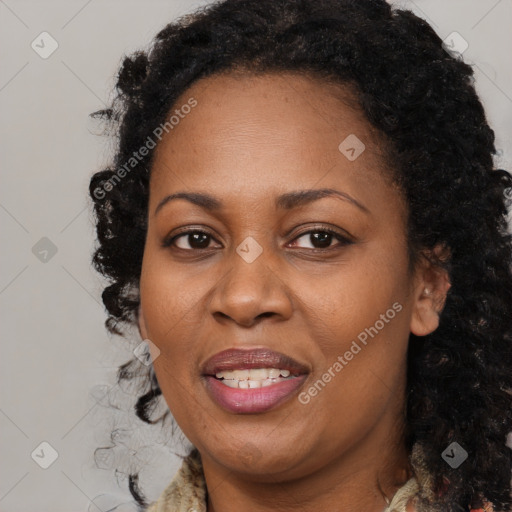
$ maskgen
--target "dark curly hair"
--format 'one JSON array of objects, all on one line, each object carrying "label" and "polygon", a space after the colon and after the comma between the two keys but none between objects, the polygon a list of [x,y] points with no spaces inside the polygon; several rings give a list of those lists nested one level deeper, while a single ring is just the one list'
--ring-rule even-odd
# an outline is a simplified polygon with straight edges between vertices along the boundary
[{"label": "dark curly hair", "polygon": [[[154,134],[155,127],[164,123],[179,96],[197,79],[238,69],[248,73],[285,72],[304,73],[352,87],[361,110],[386,141],[386,159],[408,204],[408,240],[411,265],[437,244],[449,249],[449,258],[431,256],[431,262],[448,271],[452,283],[438,327],[432,334],[420,338],[411,333],[408,356],[406,442],[416,476],[422,474],[419,506],[451,512],[481,507],[484,498],[500,511],[512,511],[511,485],[512,451],[505,442],[512,429],[512,239],[506,223],[512,188],[512,174],[493,165],[494,136],[474,87],[473,69],[458,56],[448,52],[430,25],[409,11],[392,7],[383,0],[227,0],[214,2],[165,26],[147,49],[125,57],[118,74],[116,95],[109,108],[90,114],[106,121],[118,139],[112,166],[93,174],[90,184],[99,244],[93,256],[94,267],[111,281],[101,294],[109,316],[105,324],[110,332],[123,335],[125,327],[136,325],[139,302],[138,286],[146,233],[150,172],[154,151],[138,152]],[[144,374],[148,385],[135,406],[137,416],[147,422],[161,422],[165,416],[151,420],[151,412],[161,393],[153,368]],[[470,454],[466,462],[454,470],[441,458],[442,451],[454,440]],[[140,365],[135,358],[119,368],[118,381],[135,378]],[[129,477],[132,494],[142,507],[146,504],[134,474]],[[421,449],[422,463],[412,455]]]}]

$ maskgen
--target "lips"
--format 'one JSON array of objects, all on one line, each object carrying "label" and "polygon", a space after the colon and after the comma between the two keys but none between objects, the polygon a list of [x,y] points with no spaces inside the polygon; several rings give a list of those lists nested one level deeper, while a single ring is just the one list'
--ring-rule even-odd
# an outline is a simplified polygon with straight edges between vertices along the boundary
[{"label": "lips", "polygon": [[292,358],[281,353],[269,349],[261,348],[259,349],[244,350],[238,349],[229,349],[221,352],[215,355],[204,363],[202,370],[202,375],[213,376],[222,371],[231,371],[239,369],[274,368],[290,371],[290,375],[301,375],[309,372],[308,367],[300,363]]},{"label": "lips", "polygon": [[[306,379],[309,370],[307,366],[284,354],[264,348],[250,350],[230,349],[220,352],[205,362],[202,368],[203,381],[210,396],[216,404],[229,412],[241,414],[261,413],[275,408],[292,397]],[[279,369],[282,375],[288,375],[285,379],[281,377],[266,381],[265,387],[252,387],[241,389],[237,386],[227,385],[223,381],[225,375],[228,379],[238,375],[248,375],[247,370],[265,369]]]}]

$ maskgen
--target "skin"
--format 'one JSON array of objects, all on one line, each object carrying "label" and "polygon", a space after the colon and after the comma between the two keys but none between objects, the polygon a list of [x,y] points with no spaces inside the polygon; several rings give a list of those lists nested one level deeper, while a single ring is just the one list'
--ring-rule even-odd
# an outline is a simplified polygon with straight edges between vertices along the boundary
[{"label": "skin", "polygon": [[[158,143],[152,169],[147,236],[140,282],[139,328],[142,338],[151,340],[160,351],[153,364],[165,400],[182,430],[200,452],[209,494],[208,512],[330,510],[381,512],[386,504],[377,483],[389,498],[411,476],[402,439],[408,338],[410,332],[422,337],[436,329],[449,285],[447,274],[423,261],[409,273],[405,230],[407,207],[399,190],[391,184],[382,157],[382,143],[361,111],[346,104],[351,89],[300,75],[270,73],[258,76],[226,74],[209,77],[194,83],[175,103],[177,108],[193,96],[199,104]],[[208,396],[199,367],[214,354],[232,347],[254,348],[265,347],[287,354],[305,365],[311,370],[305,383],[295,395],[275,409],[261,414],[236,414],[225,411]],[[358,335],[377,321],[396,302],[403,307],[325,387],[305,405],[299,402],[297,394],[309,388],[348,350]],[[353,197],[364,209],[337,197],[327,197],[290,209],[276,209],[275,200],[281,193],[321,188],[336,189]],[[183,199],[171,200],[154,215],[158,204],[168,195],[178,192],[207,192],[224,204],[219,210],[210,211]],[[349,134],[355,134],[367,147],[358,158],[350,162],[337,148]],[[210,233],[200,246],[185,234],[170,247],[162,247],[163,240],[185,226]],[[262,254],[250,264],[235,250],[250,235],[262,247]],[[333,235],[322,247],[308,232],[322,233],[322,227],[331,227],[353,242],[344,245]]]}]

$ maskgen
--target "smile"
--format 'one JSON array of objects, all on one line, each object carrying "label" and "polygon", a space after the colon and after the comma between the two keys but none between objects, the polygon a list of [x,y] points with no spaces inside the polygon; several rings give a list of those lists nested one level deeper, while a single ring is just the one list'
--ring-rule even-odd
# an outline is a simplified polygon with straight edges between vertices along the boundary
[{"label": "smile", "polygon": [[277,383],[294,378],[291,374],[289,370],[273,368],[261,368],[257,369],[244,370],[242,369],[231,371],[224,371],[216,373],[216,377],[225,385],[231,388],[248,389],[253,389],[270,386]]},{"label": "smile", "polygon": [[266,349],[257,349],[249,350],[231,349],[222,352],[209,359],[203,367],[203,380],[209,395],[217,405],[230,412],[241,414],[261,413],[275,408],[290,398],[301,386],[307,377],[309,370],[306,366],[285,355]]}]

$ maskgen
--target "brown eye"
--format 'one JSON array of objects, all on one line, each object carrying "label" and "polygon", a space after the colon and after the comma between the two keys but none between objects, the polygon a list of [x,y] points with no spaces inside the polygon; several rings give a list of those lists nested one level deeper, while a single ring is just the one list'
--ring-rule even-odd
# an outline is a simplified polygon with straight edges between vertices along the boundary
[{"label": "brown eye", "polygon": [[189,230],[173,237],[163,243],[164,247],[174,246],[179,249],[184,250],[199,250],[208,248],[213,238],[209,233],[197,230]]},{"label": "brown eye", "polygon": [[298,246],[313,249],[327,249],[332,247],[331,245],[334,239],[338,241],[338,246],[349,245],[351,241],[336,231],[325,228],[319,229],[311,230],[302,234],[294,239],[294,244],[296,247],[296,242],[301,239],[304,239],[311,246]]}]

